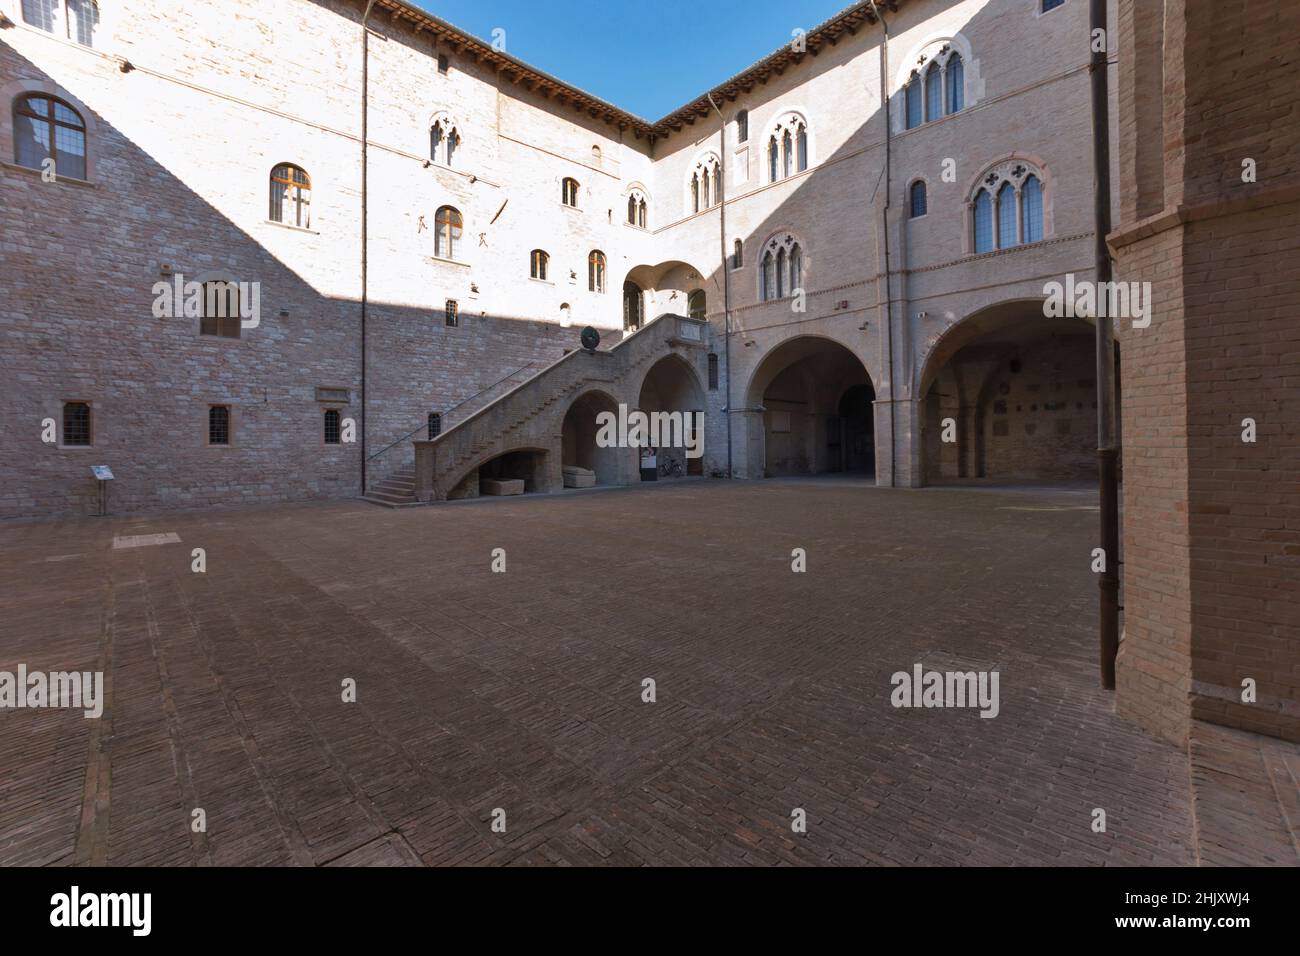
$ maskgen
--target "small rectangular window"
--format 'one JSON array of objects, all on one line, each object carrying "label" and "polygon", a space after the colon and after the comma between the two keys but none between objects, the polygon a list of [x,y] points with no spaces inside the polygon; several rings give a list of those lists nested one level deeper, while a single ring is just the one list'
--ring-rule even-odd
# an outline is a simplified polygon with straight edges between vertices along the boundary
[{"label": "small rectangular window", "polygon": [[1063,5],[1066,0],[1042,0],[1041,5],[1041,9],[1044,13]]},{"label": "small rectangular window", "polygon": [[233,338],[240,338],[241,321],[239,287],[238,283],[218,280],[203,283],[203,313],[200,324],[200,334],[218,337]]},{"label": "small rectangular window", "polygon": [[717,390],[719,386],[719,369],[718,356],[715,352],[708,355],[708,388],[711,390]]},{"label": "small rectangular window", "polygon": [[439,73],[446,75],[449,71],[449,57],[444,54],[440,54],[437,58],[437,68]]},{"label": "small rectangular window", "polygon": [[340,414],[338,410],[334,409],[329,409],[324,412],[324,444],[340,444],[341,440],[340,435]]},{"label": "small rectangular window", "polygon": [[445,325],[448,327],[458,327],[459,323],[458,302],[454,299],[447,299],[445,303]]},{"label": "small rectangular window", "polygon": [[92,442],[92,432],[91,409],[89,403],[83,402],[65,402],[63,408],[63,437],[62,444],[66,446],[90,446]]},{"label": "small rectangular window", "polygon": [[209,407],[208,422],[208,445],[230,445],[230,407],[225,405],[214,405]]}]

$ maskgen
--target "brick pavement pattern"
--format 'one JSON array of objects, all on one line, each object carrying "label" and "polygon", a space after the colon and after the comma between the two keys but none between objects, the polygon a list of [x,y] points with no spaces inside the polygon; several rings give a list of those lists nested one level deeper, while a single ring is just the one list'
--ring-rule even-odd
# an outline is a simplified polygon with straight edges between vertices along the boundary
[{"label": "brick pavement pattern", "polygon": [[[393,512],[350,501],[192,514],[12,524],[0,528],[0,670],[105,669],[108,701],[100,721],[69,710],[0,710],[0,864],[623,864],[1182,864],[1194,862],[1187,754],[1118,718],[1096,680],[1095,581],[1088,568],[1097,519],[1092,494],[1044,490],[892,492],[847,480],[694,481],[637,489],[460,503]],[[892,708],[890,675],[918,663],[941,670],[997,668],[1001,676],[1001,715],[981,720],[976,710]],[[182,542],[113,550],[113,536],[171,532]],[[507,572],[490,571],[491,548],[506,548]],[[807,549],[807,573],[791,572],[791,549]],[[791,832],[792,809],[807,810],[807,834]],[[191,549],[205,549],[207,572],[191,572]],[[641,702],[644,677],[657,681],[657,703]],[[1092,833],[1092,810],[1106,809],[1107,833]],[[342,702],[343,679],[357,680],[357,702]],[[194,808],[206,811],[206,833],[190,830]],[[493,809],[506,810],[506,833],[492,832]]]}]

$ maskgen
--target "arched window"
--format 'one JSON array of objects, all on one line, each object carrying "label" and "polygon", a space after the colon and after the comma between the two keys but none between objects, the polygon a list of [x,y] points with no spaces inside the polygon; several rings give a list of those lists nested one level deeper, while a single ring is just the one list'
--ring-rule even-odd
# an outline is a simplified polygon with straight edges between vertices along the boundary
[{"label": "arched window", "polygon": [[906,129],[916,128],[922,124],[922,85],[919,75],[914,71],[905,88],[906,122]]},{"label": "arched window", "polygon": [[769,171],[769,179],[773,182],[777,181],[779,177],[779,171],[778,162],[779,150],[776,138],[774,134],[769,140],[768,149]]},{"label": "arched window", "polygon": [[925,72],[925,98],[926,102],[925,117],[926,121],[933,121],[943,115],[943,86],[940,66],[938,60],[932,60]]},{"label": "arched window", "polygon": [[1026,243],[1041,241],[1043,237],[1043,214],[1042,189],[1040,181],[1036,176],[1030,175],[1023,183],[1021,193],[1022,227],[1022,241]]},{"label": "arched window", "polygon": [[61,100],[42,94],[26,94],[15,99],[13,106],[15,161],[17,165],[43,171],[47,159],[52,161],[55,176],[86,180],[86,129],[84,121],[78,112]]},{"label": "arched window", "polygon": [[604,293],[606,288],[606,259],[604,253],[598,250],[593,250],[589,256],[589,291]]},{"label": "arched window", "polygon": [[461,141],[458,123],[448,115],[444,113],[435,117],[430,127],[430,160],[435,163],[449,167],[454,165],[455,156]]},{"label": "arched window", "polygon": [[646,228],[647,224],[647,204],[645,198],[638,199],[637,210],[637,225],[642,228]]},{"label": "arched window", "polygon": [[918,180],[911,185],[910,189],[909,202],[911,219],[927,215],[927,198],[926,185],[924,181]]},{"label": "arched window", "polygon": [[270,204],[269,219],[274,222],[306,229],[310,227],[311,180],[307,173],[301,168],[291,164],[280,164],[273,168],[270,180]]},{"label": "arched window", "polygon": [[732,269],[738,269],[743,267],[743,244],[741,239],[737,238],[733,242]]},{"label": "arched window", "polygon": [[964,65],[960,54],[953,52],[949,57],[945,66],[945,73],[947,92],[947,113],[951,114],[959,111],[964,108]]},{"label": "arched window", "polygon": [[629,196],[627,210],[627,223],[636,225],[637,221],[637,199],[633,196]]},{"label": "arched window", "polygon": [[549,254],[542,250],[533,250],[530,254],[530,274],[532,279],[547,280],[547,276],[549,264]]},{"label": "arched window", "polygon": [[788,129],[783,132],[782,141],[783,163],[782,171],[783,177],[787,177],[791,175],[793,171],[793,158],[792,139],[790,131]]},{"label": "arched window", "polygon": [[797,130],[796,136],[797,154],[797,167],[800,172],[805,171],[808,166],[808,141],[806,128],[800,125]]},{"label": "arched window", "polygon": [[991,197],[986,189],[981,188],[976,196],[974,210],[975,252],[980,253],[992,251],[994,247],[992,201]]},{"label": "arched window", "polygon": [[767,301],[783,298],[803,288],[803,256],[800,243],[792,234],[784,233],[772,237],[764,244],[759,279],[760,300]]},{"label": "arched window", "polygon": [[579,183],[574,179],[570,178],[565,178],[562,183],[562,201],[564,205],[576,208],[578,204]]},{"label": "arched window", "polygon": [[748,141],[748,110],[741,110],[736,114],[737,140],[738,143],[743,143]]},{"label": "arched window", "polygon": [[435,245],[434,256],[449,259],[455,259],[457,245],[462,235],[463,221],[461,213],[453,207],[448,206],[438,208],[435,219]]},{"label": "arched window", "polygon": [[997,196],[998,226],[998,248],[1008,248],[1017,244],[1017,222],[1016,191],[1010,182],[1005,182],[999,190]]},{"label": "arched window", "polygon": [[697,319],[701,319],[705,318],[706,312],[706,292],[702,289],[698,289],[688,293],[688,317]]},{"label": "arched window", "polygon": [[691,204],[693,212],[700,212],[721,202],[721,163],[716,154],[711,152],[699,157],[696,161],[692,172],[691,185]]},{"label": "arched window", "polygon": [[599,166],[602,159],[602,151],[600,145],[593,145],[591,151],[591,157],[593,165]]},{"label": "arched window", "polygon": [[807,169],[809,164],[809,138],[806,122],[798,112],[790,112],[782,115],[770,132],[768,146],[769,179],[774,182]]},{"label": "arched window", "polygon": [[642,326],[644,317],[644,298],[642,289],[633,282],[625,281],[623,289],[623,329],[630,331],[638,329]]}]

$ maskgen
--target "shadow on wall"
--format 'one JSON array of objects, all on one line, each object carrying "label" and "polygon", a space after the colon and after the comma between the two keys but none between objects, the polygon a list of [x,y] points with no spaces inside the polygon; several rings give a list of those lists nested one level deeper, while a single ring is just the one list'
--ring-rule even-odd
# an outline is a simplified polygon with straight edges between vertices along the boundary
[{"label": "shadow on wall", "polygon": [[[579,346],[579,330],[517,316],[476,314],[463,302],[453,325],[433,283],[428,309],[372,300],[369,305],[366,415],[361,414],[361,308],[357,297],[322,294],[298,269],[337,258],[340,237],[266,224],[264,237],[248,233],[112,123],[114,104],[106,91],[65,87],[6,44],[0,44],[0,74],[12,78],[0,117],[12,146],[12,97],[17,89],[37,89],[64,100],[86,120],[92,189],[66,177],[46,183],[38,173],[0,165],[5,202],[0,211],[0,232],[25,240],[6,252],[0,300],[0,389],[5,397],[0,442],[14,451],[0,467],[0,517],[92,513],[99,503],[89,464],[112,466],[111,507],[117,512],[350,496],[361,492],[362,440],[370,454],[424,424],[430,411],[456,410],[442,422],[446,429],[529,374]],[[225,335],[202,334],[200,317],[155,318],[155,283],[217,278],[257,285],[260,314],[256,327],[224,327]],[[41,441],[42,421],[61,421],[63,402],[87,403],[90,410],[90,445]],[[210,406],[229,408],[229,429],[224,445],[210,442]],[[333,439],[325,423],[328,412],[355,425],[355,442]],[[398,457],[371,463],[373,481],[411,458],[407,442]],[[275,160],[268,160],[253,201],[265,204]],[[339,264],[360,276],[360,238]],[[341,194],[333,198],[345,223],[360,215]],[[51,283],[53,266],[80,279]],[[219,151],[198,154],[213,165],[223,162]]]}]

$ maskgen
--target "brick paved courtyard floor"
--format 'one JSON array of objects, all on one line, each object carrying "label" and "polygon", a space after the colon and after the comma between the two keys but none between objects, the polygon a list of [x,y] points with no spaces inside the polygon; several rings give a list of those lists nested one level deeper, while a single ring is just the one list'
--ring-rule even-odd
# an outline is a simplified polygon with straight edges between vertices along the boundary
[{"label": "brick paved courtyard floor", "polygon": [[[845,480],[745,482],[696,481],[627,490],[472,502],[394,511],[355,502],[0,526],[0,670],[106,670],[109,690],[102,720],[63,710],[0,710],[0,862],[12,864],[1126,864],[1194,862],[1187,755],[1116,717],[1096,678],[1095,581],[1088,567],[1097,518],[1091,493],[1047,488],[893,491]],[[974,709],[894,709],[889,675],[920,662],[928,669],[999,671],[1000,715],[982,720]],[[114,536],[172,533],[181,542],[113,549]],[[807,573],[791,573],[791,549],[807,549]],[[807,810],[807,834],[791,833],[792,809]],[[491,549],[506,549],[507,572],[491,573]],[[207,573],[191,572],[191,549],[206,550]],[[1094,807],[1107,811],[1107,832],[1091,832]],[[357,703],[342,702],[343,679],[356,679]],[[657,702],[640,700],[645,677],[657,681]],[[493,809],[506,810],[506,833],[492,832]],[[206,834],[190,828],[195,807],[206,813]]]}]

